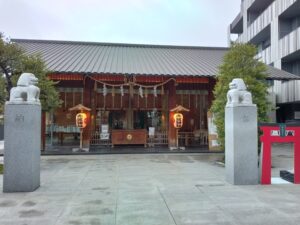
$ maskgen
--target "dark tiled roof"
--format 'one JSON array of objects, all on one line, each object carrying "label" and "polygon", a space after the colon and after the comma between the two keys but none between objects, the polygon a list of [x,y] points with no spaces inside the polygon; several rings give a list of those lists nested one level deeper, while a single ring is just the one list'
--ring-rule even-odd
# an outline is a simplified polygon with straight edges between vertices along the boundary
[{"label": "dark tiled roof", "polygon": [[300,76],[292,74],[282,70],[275,68],[271,66],[268,66],[268,74],[269,74],[268,78],[275,80],[299,80],[300,78]]},{"label": "dark tiled roof", "polygon": [[[46,63],[49,70],[60,73],[70,73],[123,74],[156,75],[168,75],[172,76],[176,75],[191,76],[215,76],[218,71],[218,67],[222,62],[224,54],[228,51],[228,48],[214,47],[171,46],[163,45],[118,44],[108,43],[83,42],[61,41],[12,39],[12,41],[23,47],[28,54],[41,53],[43,59]],[[297,76],[285,72],[274,68],[269,68],[270,79],[295,79]]]}]

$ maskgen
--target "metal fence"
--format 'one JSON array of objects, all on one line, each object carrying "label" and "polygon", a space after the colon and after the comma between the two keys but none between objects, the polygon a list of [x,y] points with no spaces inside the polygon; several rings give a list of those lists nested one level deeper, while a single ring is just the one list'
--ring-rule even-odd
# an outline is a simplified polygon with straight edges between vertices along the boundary
[{"label": "metal fence", "polygon": [[[149,147],[160,146],[168,145],[168,136],[167,131],[163,132],[156,132],[154,136],[147,136],[147,144]],[[108,139],[101,139],[101,137],[100,132],[96,131],[92,133],[91,137],[90,144],[96,146],[111,146],[112,144],[110,135]]]},{"label": "metal fence", "polygon": [[[178,141],[180,146],[200,146],[207,145],[208,143],[208,137],[207,130],[199,130],[199,132],[179,132],[178,135]],[[155,136],[147,136],[147,146],[149,147],[162,146],[167,146],[168,144],[168,133],[167,131],[163,131],[161,132],[155,132]],[[92,133],[91,137],[90,144],[94,146],[109,146],[109,148],[112,144],[111,141],[111,137],[110,135],[108,139],[101,139],[101,137],[100,132],[96,131]]]}]

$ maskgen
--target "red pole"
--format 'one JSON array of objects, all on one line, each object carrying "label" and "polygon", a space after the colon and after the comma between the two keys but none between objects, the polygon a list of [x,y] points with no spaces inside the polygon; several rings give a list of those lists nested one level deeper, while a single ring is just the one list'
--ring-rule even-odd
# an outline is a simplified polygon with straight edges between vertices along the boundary
[{"label": "red pole", "polygon": [[[300,139],[298,138],[296,138],[294,144],[294,183],[296,184],[300,184]],[[296,133],[298,133],[297,130]]]},{"label": "red pole", "polygon": [[271,184],[271,143],[268,141],[264,141],[263,144],[263,150],[262,163],[261,180],[261,184],[266,185]]}]

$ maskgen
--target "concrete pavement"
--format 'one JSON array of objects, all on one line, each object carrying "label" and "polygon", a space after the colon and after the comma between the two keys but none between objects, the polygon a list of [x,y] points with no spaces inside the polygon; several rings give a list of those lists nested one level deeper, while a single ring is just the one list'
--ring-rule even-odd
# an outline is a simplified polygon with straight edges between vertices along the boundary
[{"label": "concrete pavement", "polygon": [[[222,158],[222,154],[145,154],[141,155],[108,155],[66,156],[42,156],[41,186],[37,191],[30,193],[0,193],[0,225],[33,225],[56,225],[66,224],[73,225],[87,224],[94,225],[177,225],[220,224],[285,224],[299,224],[300,218],[300,185],[285,184],[266,186],[233,186],[225,182],[224,177],[225,168],[215,164],[216,160]],[[274,176],[282,168],[289,169],[292,162],[290,146],[284,146],[284,152],[279,147],[275,147],[273,156]],[[2,190],[2,178],[1,176],[0,186]]]}]

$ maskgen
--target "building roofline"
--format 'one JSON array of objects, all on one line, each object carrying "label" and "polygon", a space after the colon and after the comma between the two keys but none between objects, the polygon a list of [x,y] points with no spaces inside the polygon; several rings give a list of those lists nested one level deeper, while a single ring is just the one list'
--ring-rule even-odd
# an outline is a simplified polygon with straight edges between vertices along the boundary
[{"label": "building roofline", "polygon": [[222,50],[226,51],[230,49],[227,47],[217,47],[197,46],[193,46],[173,45],[169,45],[149,44],[142,44],[124,43],[120,43],[100,42],[96,42],[80,41],[76,41],[56,40],[51,40],[31,39],[24,39],[12,38],[11,41],[16,43],[20,42],[37,43],[62,44],[83,45],[93,45],[110,46],[131,47],[135,47],[156,48],[164,48],[185,49],[192,49],[213,50]]}]

